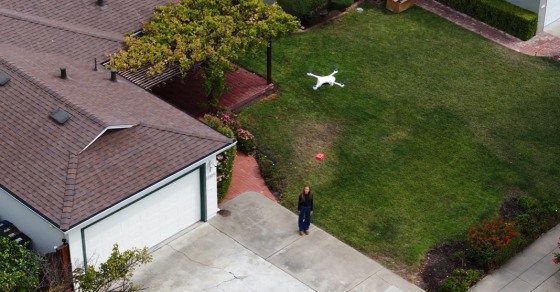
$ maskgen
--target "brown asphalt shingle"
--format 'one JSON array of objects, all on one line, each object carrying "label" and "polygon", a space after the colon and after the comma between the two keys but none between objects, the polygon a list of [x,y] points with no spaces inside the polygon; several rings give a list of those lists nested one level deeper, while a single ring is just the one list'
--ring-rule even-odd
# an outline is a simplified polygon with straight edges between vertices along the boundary
[{"label": "brown asphalt shingle", "polygon": [[[69,157],[70,153],[77,153],[105,127],[98,121],[90,118],[65,100],[59,95],[50,93],[28,76],[4,60],[0,59],[0,69],[12,77],[11,81],[6,85],[0,88],[0,103],[2,140],[0,138],[0,160],[3,164],[0,168],[0,184],[34,209],[48,218],[54,223],[59,220],[62,209],[62,196],[66,188],[66,175]],[[60,125],[50,119],[48,114],[60,107],[70,113],[71,117],[65,125]]]},{"label": "brown asphalt shingle", "polygon": [[[114,52],[123,45],[114,36],[139,29],[141,22],[149,20],[154,6],[168,1],[106,1],[108,6],[104,9],[95,6],[95,1],[45,1],[41,0],[19,1],[0,0],[0,26],[3,30],[0,40],[0,70],[13,77],[7,85],[0,87],[0,185],[62,230],[66,230],[94,215],[221,149],[232,144],[232,140],[216,132],[200,122],[122,78],[115,82],[109,81],[109,72],[105,70],[93,71],[93,57],[101,58],[107,53]],[[70,114],[70,118],[63,126],[49,118],[49,114],[60,107]],[[64,80],[60,78],[60,66],[66,67],[69,79]],[[125,125],[131,128],[109,130],[101,135],[108,127]]]},{"label": "brown asphalt shingle", "polygon": [[156,6],[164,5],[174,1],[166,0],[105,0],[106,7],[101,8],[96,4],[97,0],[27,0],[23,1],[5,0],[0,0],[0,8],[8,10],[20,12],[40,18],[48,19],[91,28],[96,31],[115,32],[122,35],[139,30],[143,24],[149,20],[153,13]]},{"label": "brown asphalt shingle", "polygon": [[52,27],[21,20],[0,14],[0,27],[2,27],[2,32],[0,38],[0,44],[9,44],[28,51],[52,53],[66,56],[79,61],[88,62],[93,65],[94,58],[97,58],[98,62],[107,59],[106,55],[116,51],[124,45],[120,42],[114,41]]}]

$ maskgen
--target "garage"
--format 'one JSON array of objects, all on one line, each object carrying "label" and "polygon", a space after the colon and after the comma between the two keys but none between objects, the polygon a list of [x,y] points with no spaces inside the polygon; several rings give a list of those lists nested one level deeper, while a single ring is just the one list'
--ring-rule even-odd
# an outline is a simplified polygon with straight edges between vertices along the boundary
[{"label": "garage", "polygon": [[111,214],[81,229],[84,257],[90,265],[102,262],[109,257],[113,244],[118,242],[120,251],[136,247],[140,248],[147,247],[152,247],[182,230],[201,220],[202,199],[200,167],[193,171],[125,206]]},{"label": "garage", "polygon": [[547,0],[546,12],[545,15],[544,26],[546,26],[560,19],[560,0]]}]

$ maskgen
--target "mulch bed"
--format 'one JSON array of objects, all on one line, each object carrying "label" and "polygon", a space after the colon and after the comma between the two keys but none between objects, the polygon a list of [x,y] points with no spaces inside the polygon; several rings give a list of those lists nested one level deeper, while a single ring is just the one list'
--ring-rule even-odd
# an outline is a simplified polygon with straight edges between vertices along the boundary
[{"label": "mulch bed", "polygon": [[[427,291],[436,291],[440,284],[456,269],[481,269],[481,267],[466,259],[465,255],[467,251],[467,244],[465,240],[460,242],[445,243],[432,248],[425,257],[420,274],[422,281],[420,287]],[[503,202],[499,211],[499,215],[506,220],[511,220],[517,215],[523,212],[516,203],[516,198],[512,197]]]}]

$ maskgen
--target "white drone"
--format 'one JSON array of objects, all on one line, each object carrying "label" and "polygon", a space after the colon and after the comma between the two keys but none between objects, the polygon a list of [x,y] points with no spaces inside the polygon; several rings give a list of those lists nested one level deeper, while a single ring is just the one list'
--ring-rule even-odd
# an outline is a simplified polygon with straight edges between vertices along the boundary
[{"label": "white drone", "polygon": [[308,76],[311,76],[317,78],[317,82],[315,86],[313,86],[313,89],[316,90],[324,84],[326,83],[330,85],[331,86],[335,85],[335,84],[341,87],[344,87],[344,84],[336,82],[336,78],[333,76],[339,71],[335,70],[330,75],[326,76],[318,76],[314,74],[310,73],[307,73]]}]

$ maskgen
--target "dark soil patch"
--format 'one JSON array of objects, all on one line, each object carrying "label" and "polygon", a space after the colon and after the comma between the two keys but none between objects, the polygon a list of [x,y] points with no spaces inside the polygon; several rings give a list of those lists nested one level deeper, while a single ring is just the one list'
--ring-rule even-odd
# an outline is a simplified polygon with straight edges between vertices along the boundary
[{"label": "dark soil patch", "polygon": [[461,242],[440,244],[429,251],[424,260],[421,276],[423,282],[421,286],[427,291],[436,291],[440,284],[456,269],[462,268],[463,269],[477,269],[476,265],[466,259],[467,245],[465,241]]},{"label": "dark soil patch", "polygon": [[506,220],[512,220],[515,216],[523,213],[523,211],[517,204],[517,198],[513,198],[507,199],[507,200],[503,202],[501,207],[499,211],[499,215]]},{"label": "dark soil patch", "polygon": [[224,209],[222,209],[217,212],[217,213],[222,216],[225,217],[227,217],[231,215],[231,211]]}]

